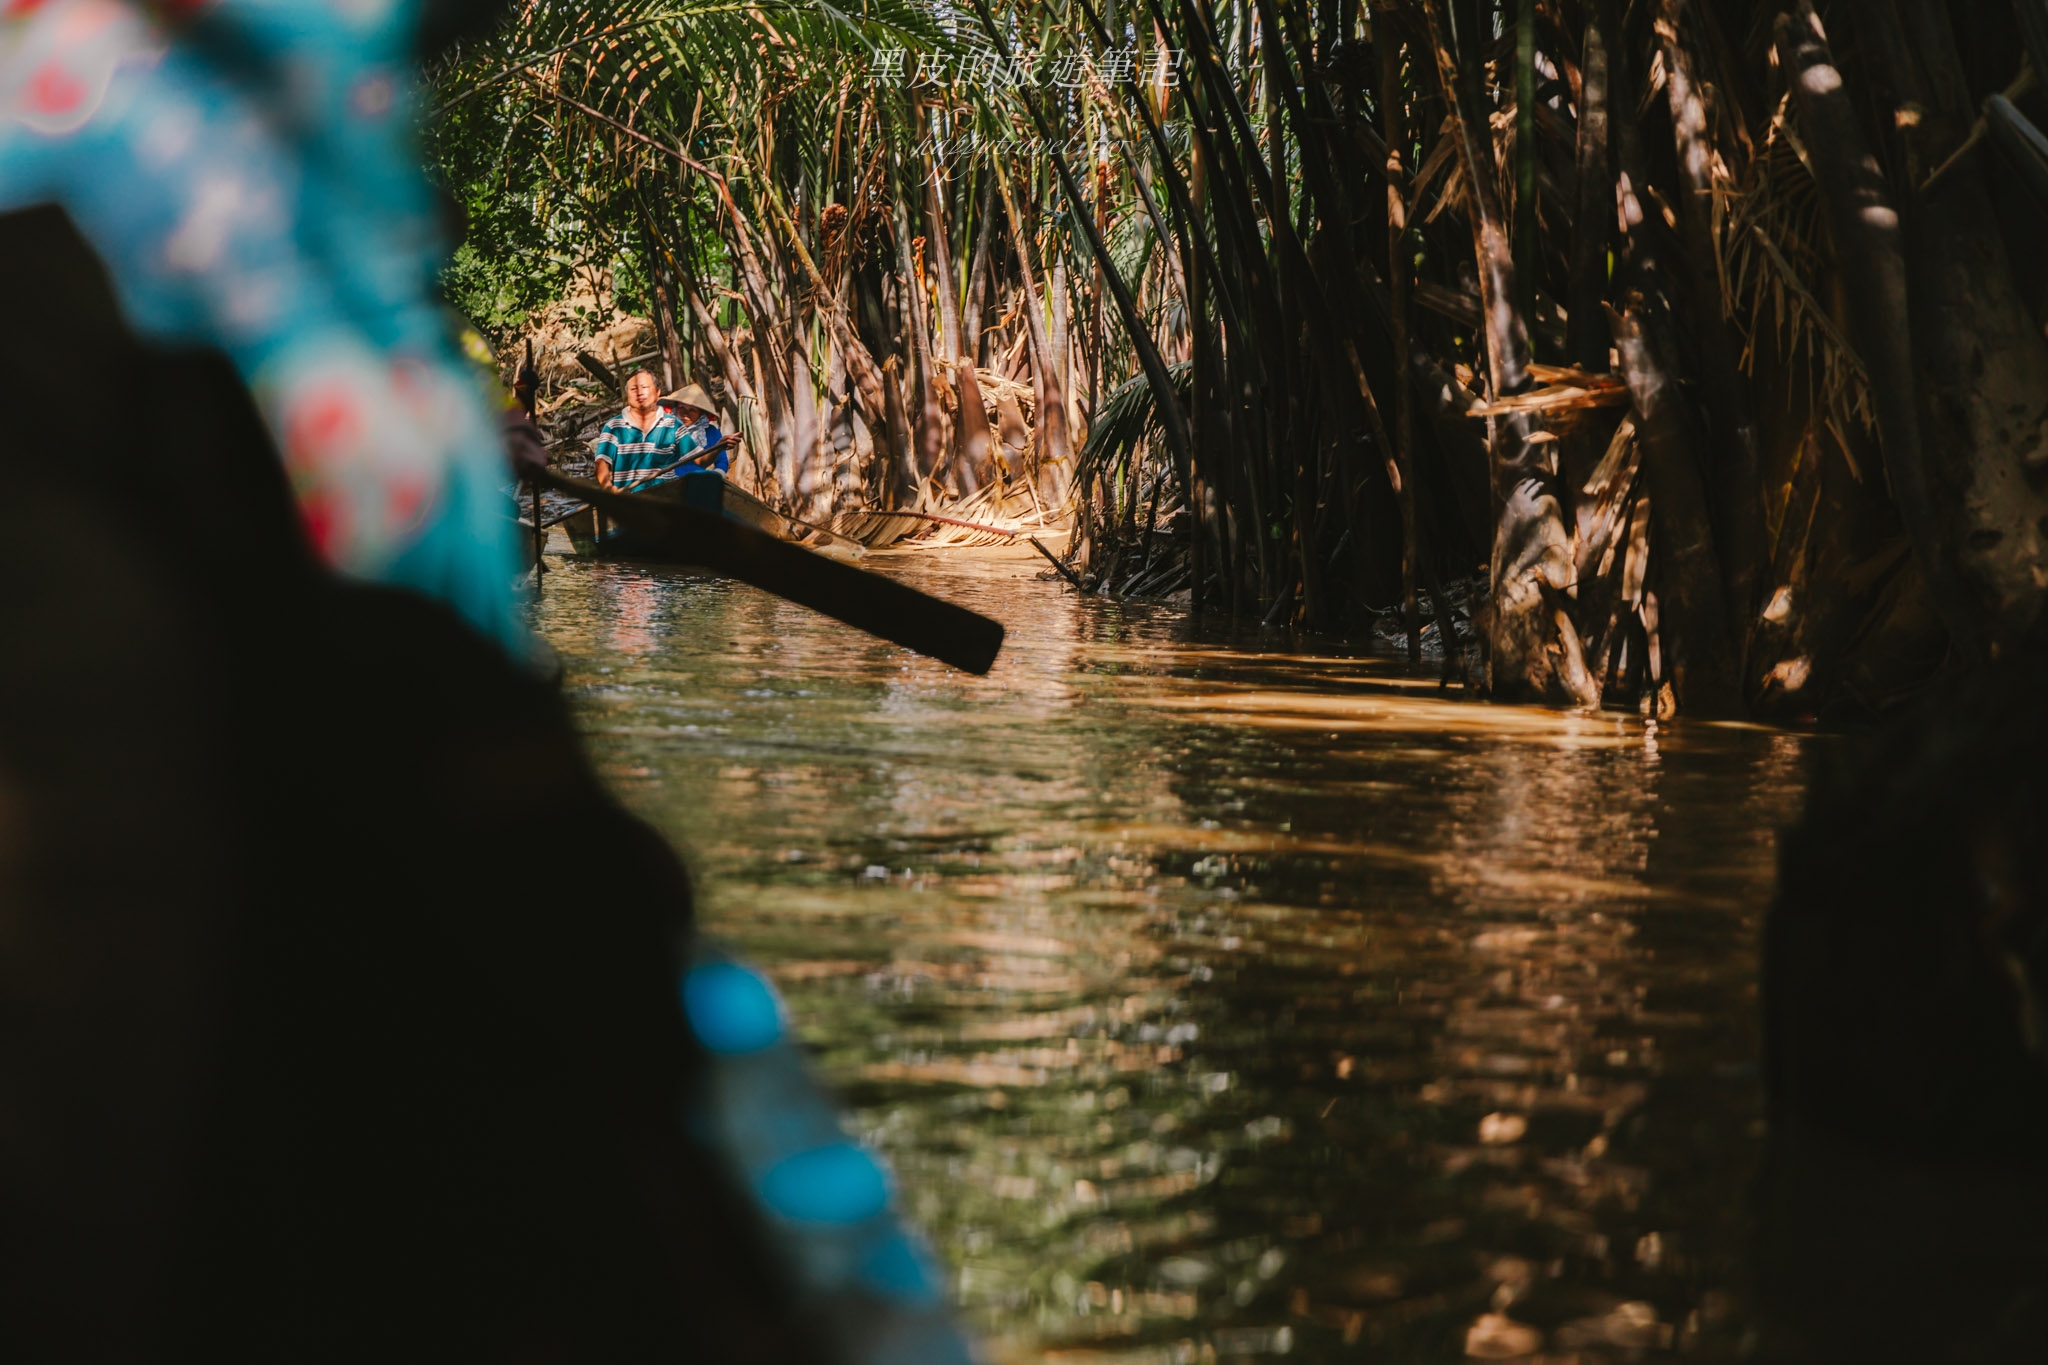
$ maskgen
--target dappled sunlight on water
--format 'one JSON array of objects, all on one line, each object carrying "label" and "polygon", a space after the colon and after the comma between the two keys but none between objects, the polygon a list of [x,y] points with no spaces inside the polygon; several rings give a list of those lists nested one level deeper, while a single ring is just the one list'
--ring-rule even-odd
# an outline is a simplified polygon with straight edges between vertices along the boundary
[{"label": "dappled sunlight on water", "polygon": [[706,923],[774,974],[864,1139],[887,1155],[991,1360],[1338,1359],[1377,1343],[1391,1360],[1565,1355],[1618,1361],[1665,1349],[1733,1359],[1747,1331],[1743,1194],[1761,1144],[1753,958],[1778,827],[1795,813],[1807,740],[1744,727],[1682,726],[1469,704],[1388,658],[1284,654],[1193,634],[1178,611],[1075,600],[1020,557],[899,559],[887,570],[1004,620],[1010,643],[989,679],[969,679],[742,587],[675,569],[570,563],[551,576],[539,613],[601,769],[694,863]]}]

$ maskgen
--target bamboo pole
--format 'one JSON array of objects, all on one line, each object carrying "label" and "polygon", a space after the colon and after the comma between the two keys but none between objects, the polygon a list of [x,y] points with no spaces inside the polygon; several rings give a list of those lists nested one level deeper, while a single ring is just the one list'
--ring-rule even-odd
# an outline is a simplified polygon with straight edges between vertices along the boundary
[{"label": "bamboo pole", "polygon": [[1608,252],[1614,215],[1613,179],[1610,173],[1608,31],[1601,4],[1588,7],[1581,54],[1576,159],[1578,194],[1574,223],[1567,345],[1568,359],[1591,372],[1605,372],[1609,367],[1610,341],[1601,307],[1606,297],[1609,272]]},{"label": "bamboo pole", "polygon": [[1514,252],[1517,286],[1516,308],[1526,318],[1534,318],[1538,259],[1536,108],[1536,0],[1520,0],[1516,26],[1515,98],[1516,102]]},{"label": "bamboo pole", "polygon": [[1939,522],[1917,402],[1918,382],[1912,345],[1906,244],[1899,215],[1892,205],[1819,20],[1809,3],[1802,3],[1795,15],[1780,16],[1775,34],[1781,60],[1806,127],[1812,165],[1835,237],[1858,352],[1869,370],[1886,470],[1917,561],[1948,627],[1967,651],[1980,650],[1989,625],[1952,563]]},{"label": "bamboo pole", "polygon": [[1661,41],[1682,193],[1680,218],[1688,283],[1694,300],[1692,324],[1697,331],[1708,420],[1716,456],[1711,498],[1716,515],[1732,648],[1742,655],[1757,609],[1759,571],[1765,558],[1757,426],[1749,391],[1737,365],[1737,349],[1727,324],[1712,218],[1715,193],[1706,93],[1695,79],[1690,49],[1685,40],[1687,0],[1662,0],[1655,30]]},{"label": "bamboo pole", "polygon": [[[1034,419],[1041,459],[1049,446],[1059,453],[1067,449],[1064,407],[1053,359],[1051,341],[1047,333],[1046,312],[1031,248],[1031,231],[1018,206],[1006,172],[999,160],[992,162],[1021,279],[1024,315],[1036,386]],[[1035,470],[1026,475],[1035,481]]]},{"label": "bamboo pole", "polygon": [[1381,63],[1380,104],[1388,156],[1386,170],[1388,186],[1390,333],[1396,371],[1393,457],[1397,466],[1397,486],[1403,490],[1400,506],[1402,521],[1402,605],[1411,664],[1420,661],[1420,626],[1416,584],[1419,557],[1413,482],[1413,394],[1407,378],[1410,368],[1409,314],[1413,275],[1406,194],[1409,177],[1403,163],[1408,147],[1401,63],[1402,43],[1390,23],[1377,32]]}]

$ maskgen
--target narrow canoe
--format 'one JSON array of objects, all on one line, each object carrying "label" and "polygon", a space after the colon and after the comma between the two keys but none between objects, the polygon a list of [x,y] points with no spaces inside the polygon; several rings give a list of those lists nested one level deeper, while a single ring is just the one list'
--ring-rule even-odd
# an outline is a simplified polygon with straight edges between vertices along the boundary
[{"label": "narrow canoe", "polygon": [[[766,533],[836,559],[856,560],[865,553],[860,545],[846,536],[783,516],[714,471],[699,471],[664,480],[633,496],[668,500],[747,523]],[[664,560],[661,550],[623,528],[602,519],[592,508],[583,507],[559,523],[579,556]]]}]

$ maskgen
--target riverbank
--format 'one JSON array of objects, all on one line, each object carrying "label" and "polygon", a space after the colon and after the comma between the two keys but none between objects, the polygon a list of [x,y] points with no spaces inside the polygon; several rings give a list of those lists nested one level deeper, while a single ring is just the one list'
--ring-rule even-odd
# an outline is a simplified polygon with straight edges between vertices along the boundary
[{"label": "riverbank", "polygon": [[1472,1339],[1566,1351],[1686,1342],[1703,1359],[1734,1359],[1749,1328],[1744,1193],[1762,1143],[1753,964],[1777,829],[1795,814],[1809,738],[1760,730],[1469,703],[1384,654],[1291,656],[1194,629],[1180,611],[1075,596],[1026,549],[882,557],[872,566],[1004,620],[1010,643],[989,679],[969,680],[744,588],[684,571],[565,562],[537,608],[593,753],[613,785],[694,862],[708,923],[768,969],[945,1260],[967,1317],[997,1359],[1339,1358],[1370,1342],[1405,1358],[1456,1357]]}]

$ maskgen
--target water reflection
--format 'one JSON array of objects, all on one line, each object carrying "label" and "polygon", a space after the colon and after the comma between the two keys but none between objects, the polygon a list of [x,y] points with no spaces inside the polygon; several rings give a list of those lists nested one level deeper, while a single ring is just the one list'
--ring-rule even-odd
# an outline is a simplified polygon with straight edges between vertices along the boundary
[{"label": "water reflection", "polygon": [[625,578],[614,584],[609,603],[609,634],[606,644],[611,653],[628,657],[643,655],[657,648],[662,638],[650,627],[658,610],[660,586],[655,580]]},{"label": "water reflection", "polygon": [[1802,740],[1739,727],[1681,727],[1461,704],[1387,660],[1283,656],[1190,637],[1176,614],[1067,597],[1017,557],[906,560],[891,571],[1004,619],[1011,644],[989,680],[966,679],[731,583],[677,571],[577,564],[551,576],[539,622],[561,653],[598,761],[630,802],[677,839],[697,866],[707,920],[779,978],[821,1063],[849,1094],[861,1134],[893,1161],[910,1210],[952,1265],[959,1300],[994,1360],[1340,1359],[1374,1344],[1400,1360],[1558,1353],[1617,1360],[1664,1348],[1732,1359],[1746,1336],[1743,1191],[1761,1140],[1752,959],[1777,827],[1797,801]]}]

